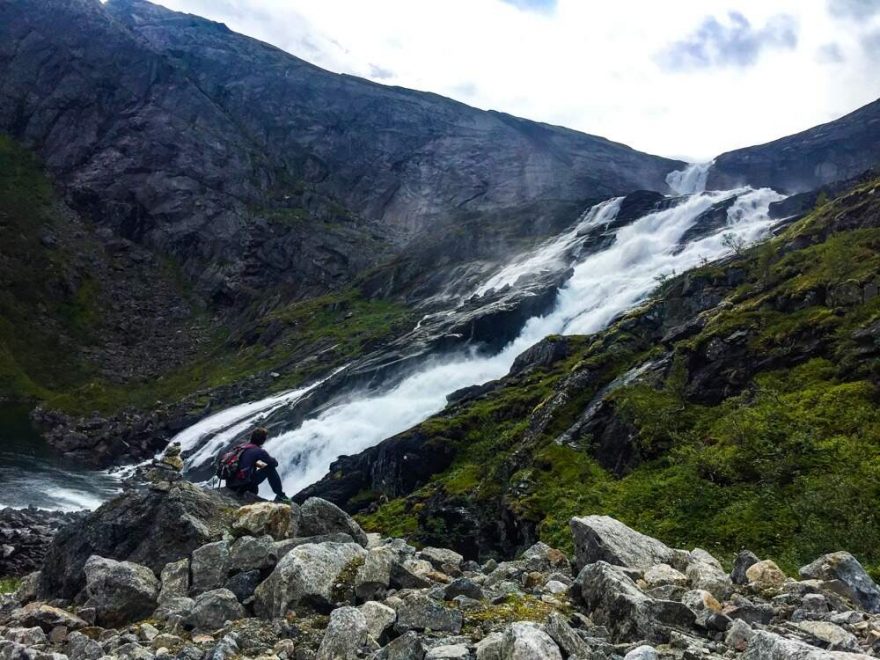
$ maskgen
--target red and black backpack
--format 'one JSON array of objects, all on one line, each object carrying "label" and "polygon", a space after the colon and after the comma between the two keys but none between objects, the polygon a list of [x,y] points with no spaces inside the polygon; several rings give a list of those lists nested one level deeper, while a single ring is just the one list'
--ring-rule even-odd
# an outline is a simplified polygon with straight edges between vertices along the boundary
[{"label": "red and black backpack", "polygon": [[244,470],[240,468],[240,459],[245,450],[257,446],[251,443],[242,443],[220,454],[217,460],[216,471],[217,477],[228,482],[242,482],[247,480],[249,475],[246,474]]}]

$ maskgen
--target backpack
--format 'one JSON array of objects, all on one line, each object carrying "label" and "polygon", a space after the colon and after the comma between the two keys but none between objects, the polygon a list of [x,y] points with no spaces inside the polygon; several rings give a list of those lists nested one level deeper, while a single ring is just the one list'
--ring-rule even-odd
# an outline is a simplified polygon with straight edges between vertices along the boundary
[{"label": "backpack", "polygon": [[239,468],[241,456],[246,449],[257,446],[251,443],[242,443],[220,454],[216,463],[216,476],[222,480],[229,482],[242,482],[247,481],[248,476],[245,471]]}]

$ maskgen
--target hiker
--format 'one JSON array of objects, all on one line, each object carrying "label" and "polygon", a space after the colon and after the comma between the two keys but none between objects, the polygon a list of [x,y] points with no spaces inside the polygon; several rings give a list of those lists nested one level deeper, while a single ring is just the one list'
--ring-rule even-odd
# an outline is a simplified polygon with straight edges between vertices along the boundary
[{"label": "hiker", "polygon": [[225,477],[227,487],[239,494],[247,492],[257,494],[261,483],[267,480],[275,496],[275,502],[290,502],[290,498],[284,493],[281,479],[277,471],[278,461],[269,454],[262,446],[268,438],[268,430],[263,427],[258,427],[252,431],[249,442],[236,447],[225,455],[223,460],[227,461],[226,456],[234,453],[238,456],[237,465],[230,475]]}]

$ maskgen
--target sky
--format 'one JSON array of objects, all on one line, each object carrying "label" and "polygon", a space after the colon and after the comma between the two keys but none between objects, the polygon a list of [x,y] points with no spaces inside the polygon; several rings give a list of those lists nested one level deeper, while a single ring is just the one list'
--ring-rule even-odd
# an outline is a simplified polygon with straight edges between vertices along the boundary
[{"label": "sky", "polygon": [[483,109],[493,109],[610,138],[646,152],[702,163],[727,150],[762,143],[836,118],[880,97],[880,0],[613,0],[179,0],[154,0],[168,7],[224,22],[232,29],[267,42],[331,71],[357,75],[381,83],[434,92]]}]

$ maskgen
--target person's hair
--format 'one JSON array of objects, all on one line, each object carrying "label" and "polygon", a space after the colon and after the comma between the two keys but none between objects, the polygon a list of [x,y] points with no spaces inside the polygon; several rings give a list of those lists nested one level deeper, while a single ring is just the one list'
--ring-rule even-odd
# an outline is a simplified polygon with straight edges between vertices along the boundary
[{"label": "person's hair", "polygon": [[258,446],[264,444],[268,436],[268,430],[264,427],[256,427],[252,432],[250,438],[251,443],[258,445]]}]

